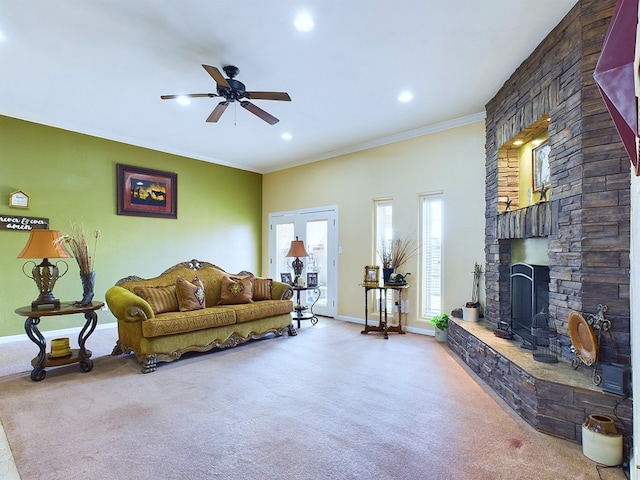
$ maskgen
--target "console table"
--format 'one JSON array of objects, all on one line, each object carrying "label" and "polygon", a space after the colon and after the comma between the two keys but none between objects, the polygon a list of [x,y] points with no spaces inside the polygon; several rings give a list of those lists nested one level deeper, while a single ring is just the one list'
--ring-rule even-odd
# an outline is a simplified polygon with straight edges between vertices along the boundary
[{"label": "console table", "polygon": [[[293,289],[296,293],[296,303],[294,306],[294,311],[292,312],[293,320],[297,320],[298,327],[299,329],[301,320],[310,320],[312,325],[317,324],[318,320],[317,316],[313,312],[313,307],[318,301],[321,295],[319,288],[315,287],[293,287]],[[313,303],[309,306],[301,303],[300,293],[304,291],[312,291],[315,296]]]},{"label": "console table", "polygon": [[[45,367],[54,367],[76,363],[79,363],[81,372],[90,372],[94,366],[91,359],[92,351],[85,349],[85,342],[95,329],[97,325],[97,311],[104,306],[104,302],[93,302],[87,305],[80,305],[75,302],[62,302],[58,308],[45,308],[35,309],[30,306],[20,307],[14,311],[19,315],[28,317],[25,323],[25,330],[27,335],[39,348],[39,353],[31,362],[33,369],[31,373],[31,380],[36,381],[44,380],[46,374]],[[41,318],[66,315],[83,314],[85,318],[85,323],[78,336],[79,349],[71,349],[71,353],[63,357],[52,357],[46,353],[46,340],[38,328]]]},{"label": "console table", "polygon": [[[364,283],[360,285],[364,288],[365,296],[365,326],[361,333],[366,334],[371,331],[376,332],[383,332],[384,339],[388,339],[388,332],[393,332],[401,334],[405,333],[402,328],[401,322],[402,318],[401,308],[402,300],[402,292],[409,287],[409,285],[369,284]],[[379,321],[378,325],[368,325],[368,299],[370,291],[379,291]],[[389,327],[388,322],[387,300],[388,290],[393,295],[397,293],[398,301],[398,325]],[[393,314],[390,316],[393,318]]]}]

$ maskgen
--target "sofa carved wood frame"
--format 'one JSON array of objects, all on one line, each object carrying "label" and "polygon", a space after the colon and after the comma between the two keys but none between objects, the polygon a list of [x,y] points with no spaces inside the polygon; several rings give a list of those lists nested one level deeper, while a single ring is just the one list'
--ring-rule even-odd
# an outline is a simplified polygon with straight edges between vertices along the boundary
[{"label": "sofa carved wood frame", "polygon": [[[296,336],[297,332],[292,323],[282,328],[272,328],[260,333],[252,332],[245,337],[235,333],[231,334],[224,342],[214,341],[206,345],[192,346],[177,350],[169,354],[137,354],[134,349],[122,344],[118,339],[111,355],[129,354],[134,353],[137,361],[141,364],[143,373],[150,373],[156,371],[158,362],[172,362],[179,359],[184,354],[190,352],[206,352],[216,348],[222,349],[234,347],[252,340],[258,340],[272,333],[278,337],[283,335],[285,331],[291,336]],[[160,275],[164,275],[178,268],[188,268],[196,271],[202,268],[211,267],[224,271],[223,269],[209,262],[193,259],[190,261],[182,262],[167,269]],[[124,283],[145,280],[138,276],[133,275],[121,279],[115,283],[119,286]],[[147,318],[142,309],[135,307],[129,313],[132,317]],[[291,299],[293,295],[289,290],[286,300]],[[237,275],[251,274],[251,272],[243,271]]]},{"label": "sofa carved wood frame", "polygon": [[233,347],[247,342],[250,340],[256,340],[264,337],[270,334],[281,337],[286,330],[290,336],[294,336],[298,334],[293,325],[289,325],[282,328],[276,329],[270,329],[259,334],[251,333],[246,338],[234,333],[222,343],[215,341],[203,346],[194,346],[172,352],[171,354],[138,354],[132,349],[117,341],[111,355],[129,354],[134,353],[137,361],[141,364],[143,373],[150,373],[156,370],[158,362],[172,362],[179,359],[182,355],[188,352],[206,352],[216,348],[223,349]]}]

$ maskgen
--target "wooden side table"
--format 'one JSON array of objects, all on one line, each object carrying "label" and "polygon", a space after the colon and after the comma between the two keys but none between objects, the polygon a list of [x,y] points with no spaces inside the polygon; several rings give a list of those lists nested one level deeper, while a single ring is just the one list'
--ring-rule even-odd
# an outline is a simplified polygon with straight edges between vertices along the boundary
[{"label": "wooden side table", "polygon": [[[398,318],[399,317],[398,325],[389,327],[388,323],[387,298],[388,290],[398,294],[398,305],[402,305],[402,292],[410,286],[408,285],[391,285],[387,284],[381,285],[364,283],[360,285],[364,288],[365,294],[365,326],[361,333],[366,334],[371,331],[376,332],[383,332],[384,339],[388,339],[388,332],[393,332],[401,334],[405,334],[402,328],[402,314],[399,310]],[[368,325],[368,299],[370,290],[378,290],[379,294],[379,321],[378,325]]]},{"label": "wooden side table", "polygon": [[[97,311],[104,306],[104,302],[93,302],[88,305],[79,305],[74,302],[62,302],[58,308],[49,308],[33,309],[30,305],[18,308],[14,311],[19,315],[28,317],[25,323],[25,330],[27,335],[39,348],[39,353],[31,362],[33,369],[30,376],[33,381],[42,381],[46,375],[45,367],[54,367],[76,363],[79,363],[81,372],[90,372],[94,366],[91,358],[92,352],[85,348],[86,341],[96,328],[97,324]],[[69,355],[62,357],[52,357],[46,353],[46,340],[38,328],[41,318],[82,313],[85,318],[85,323],[78,336],[79,349],[72,349]]]}]

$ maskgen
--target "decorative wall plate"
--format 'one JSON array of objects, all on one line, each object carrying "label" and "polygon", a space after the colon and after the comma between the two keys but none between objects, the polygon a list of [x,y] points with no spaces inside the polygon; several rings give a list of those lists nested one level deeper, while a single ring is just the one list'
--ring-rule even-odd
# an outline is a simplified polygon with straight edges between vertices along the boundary
[{"label": "decorative wall plate", "polygon": [[590,366],[596,363],[598,346],[593,330],[584,318],[578,312],[571,312],[568,321],[568,334],[580,360],[587,365]]}]

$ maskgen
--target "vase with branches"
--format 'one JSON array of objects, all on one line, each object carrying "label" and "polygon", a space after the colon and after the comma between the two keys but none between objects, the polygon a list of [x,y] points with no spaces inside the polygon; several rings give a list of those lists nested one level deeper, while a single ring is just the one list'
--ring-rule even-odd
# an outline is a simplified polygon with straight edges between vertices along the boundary
[{"label": "vase with branches", "polygon": [[410,258],[412,258],[417,252],[417,246],[415,240],[411,238],[397,238],[384,243],[377,253],[382,263],[383,271],[383,275],[385,283],[389,282],[389,277],[393,272],[402,268]]},{"label": "vase with branches", "polygon": [[94,294],[93,290],[95,283],[95,272],[94,268],[98,242],[101,236],[100,230],[95,230],[93,234],[93,241],[92,250],[90,250],[90,237],[82,223],[70,223],[68,233],[64,233],[57,241],[66,245],[76,260],[79,267],[81,280],[83,288],[83,299],[75,303],[82,305],[86,305],[91,304]]}]

